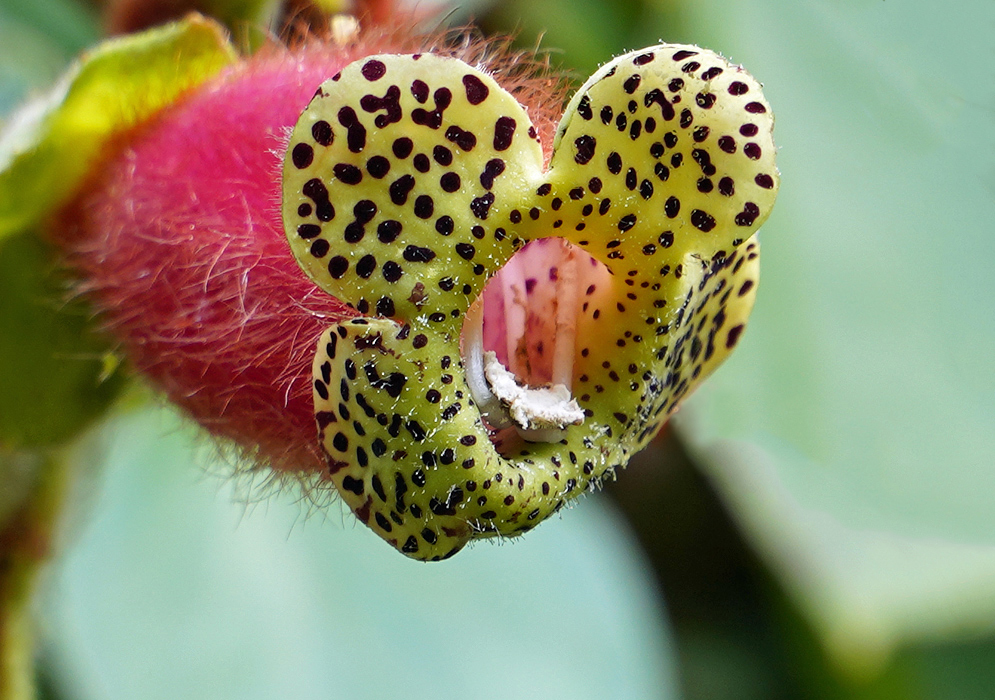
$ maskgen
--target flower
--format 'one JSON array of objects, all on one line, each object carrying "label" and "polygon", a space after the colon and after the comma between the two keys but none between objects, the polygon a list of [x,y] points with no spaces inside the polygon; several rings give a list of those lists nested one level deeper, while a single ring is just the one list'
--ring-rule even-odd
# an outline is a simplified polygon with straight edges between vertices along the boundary
[{"label": "flower", "polygon": [[654,435],[679,402],[734,348],[753,302],[759,250],[751,237],[773,204],[777,183],[770,111],[754,79],[715,54],[692,46],[662,45],[620,56],[599,70],[573,97],[558,128],[552,155],[545,168],[540,140],[526,110],[485,72],[456,59],[426,54],[373,56],[354,62],[322,84],[293,131],[284,168],[283,216],[289,243],[303,269],[318,285],[363,314],[331,325],[319,342],[314,365],[314,406],[331,477],[357,517],[401,551],[419,559],[446,559],[475,537],[524,533],[618,468]]},{"label": "flower", "polygon": [[321,472],[361,520],[401,552],[420,560],[446,559],[474,538],[522,534],[610,475],[653,436],[682,399],[724,359],[740,336],[756,290],[758,250],[753,234],[771,210],[777,186],[771,113],[755,79],[715,54],[692,46],[665,44],[620,56],[603,67],[573,96],[553,136],[560,82],[485,42],[447,47],[431,40],[376,33],[344,46],[310,42],[298,50],[275,49],[233,66],[122,138],[121,146],[62,215],[62,238],[83,281],[132,363],[201,423],[281,472]]}]

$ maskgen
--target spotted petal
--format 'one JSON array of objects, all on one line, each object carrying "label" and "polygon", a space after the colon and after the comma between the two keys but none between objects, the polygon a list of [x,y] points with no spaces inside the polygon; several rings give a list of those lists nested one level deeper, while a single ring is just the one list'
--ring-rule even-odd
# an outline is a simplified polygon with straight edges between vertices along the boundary
[{"label": "spotted petal", "polygon": [[[288,239],[301,265],[320,286],[369,316],[334,327],[321,339],[314,365],[316,416],[332,479],[360,519],[403,552],[418,559],[440,559],[457,551],[473,537],[522,533],[618,468],[651,437],[684,397],[722,361],[739,339],[755,295],[759,249],[752,235],[769,212],[777,186],[771,114],[755,80],[715,54],[690,46],[664,45],[621,56],[597,72],[573,98],[561,123],[549,169],[543,172],[540,147],[524,109],[484,73],[453,59],[430,56],[376,56],[351,65],[322,86],[294,129],[285,165],[284,216]],[[503,362],[516,371],[515,355],[541,357],[546,336],[561,336],[552,361],[518,374],[524,385],[552,381],[566,385],[583,410],[584,421],[540,434],[519,429],[520,437],[495,432],[494,405],[480,371],[483,336],[473,319],[492,313],[484,283],[496,273],[506,292],[501,328],[509,335]],[[560,238],[560,246],[529,246],[508,263],[519,247],[542,238]]]},{"label": "spotted petal", "polygon": [[294,129],[285,165],[283,215],[291,247],[306,272],[323,288],[361,311],[388,317],[430,320],[436,330],[457,330],[466,309],[481,290],[489,274],[500,268],[522,242],[509,229],[493,223],[507,217],[508,202],[523,201],[542,165],[542,151],[525,109],[489,76],[455,59],[422,54],[413,56],[385,55],[354,63],[322,85]]},{"label": "spotted petal", "polygon": [[428,346],[425,336],[389,319],[353,319],[324,333],[314,363],[316,416],[331,475],[344,499],[362,521],[403,552],[418,559],[443,559],[459,551],[474,535],[493,534],[513,535],[531,528],[562,505],[563,498],[581,489],[580,466],[572,465],[558,473],[541,468],[535,459],[504,460],[494,448],[469,395],[457,346],[449,352]]},{"label": "spotted petal", "polygon": [[[534,193],[539,202],[522,237],[528,239],[551,230],[603,262],[613,274],[609,282],[587,287],[578,322],[579,353],[574,365],[575,378],[601,394],[590,404],[595,416],[611,426],[613,417],[628,416],[624,431],[639,446],[656,432],[659,416],[666,417],[733,348],[751,308],[757,266],[736,252],[770,214],[779,181],[772,138],[773,116],[756,80],[718,55],[693,45],[662,45],[621,56],[597,71],[573,97],[560,124],[548,174]],[[710,338],[692,338],[703,329],[689,327],[690,322],[702,323],[705,314],[714,327]],[[735,313],[725,306],[732,283],[739,282],[743,294],[735,299]],[[759,256],[757,245],[746,256]]]},{"label": "spotted petal", "polygon": [[688,45],[665,45],[622,56],[596,72],[571,100],[558,132],[549,175],[548,218],[563,221],[561,233],[613,267],[637,265],[649,270],[657,253],[672,261],[689,254],[708,260],[726,257],[758,228],[773,206],[778,181],[772,137],[773,116],[757,82],[749,74],[712,52]]}]

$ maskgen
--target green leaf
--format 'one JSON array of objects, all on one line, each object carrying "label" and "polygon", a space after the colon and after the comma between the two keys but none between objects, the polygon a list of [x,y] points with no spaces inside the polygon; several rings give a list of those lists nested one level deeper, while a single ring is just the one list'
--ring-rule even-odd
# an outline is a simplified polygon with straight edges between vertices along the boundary
[{"label": "green leaf", "polygon": [[0,239],[0,414],[0,445],[12,449],[56,445],[70,438],[104,412],[124,384],[122,375],[115,371],[107,340],[93,330],[89,311],[81,300],[68,301],[68,291],[54,272],[54,257],[50,248],[32,231]]},{"label": "green leaf", "polygon": [[152,410],[116,421],[100,502],[86,530],[64,560],[49,603],[51,639],[70,697],[102,697],[108,700],[165,697],[218,700],[268,698],[476,698],[515,697],[640,700],[676,698],[674,668],[666,621],[654,584],[623,521],[602,500],[591,498],[524,538],[502,545],[479,545],[449,561],[428,565],[400,557],[349,516],[343,520],[338,504],[307,519],[289,492],[260,503],[257,491],[250,506],[232,502],[233,489],[203,475],[202,470],[226,473],[232,468],[191,449],[192,440],[203,438],[170,412]]},{"label": "green leaf", "polygon": [[763,81],[777,120],[775,132],[783,183],[777,206],[761,234],[765,254],[756,309],[739,350],[688,405],[681,424],[700,446],[720,436],[740,440],[710,453],[706,468],[750,540],[799,604],[840,667],[853,674],[876,672],[897,647],[995,630],[995,512],[995,374],[991,368],[995,336],[995,296],[992,177],[995,127],[978,87],[992,83],[987,49],[995,5],[975,1],[955,12],[934,4],[782,2],[725,3],[695,15],[700,41],[735,58]]},{"label": "green leaf", "polygon": [[235,59],[235,53],[218,24],[196,15],[185,20],[139,34],[106,41],[83,57],[51,93],[23,107],[8,123],[0,143],[0,237],[32,226],[70,198],[104,152],[111,138],[138,124],[171,103],[186,90],[212,76]]}]

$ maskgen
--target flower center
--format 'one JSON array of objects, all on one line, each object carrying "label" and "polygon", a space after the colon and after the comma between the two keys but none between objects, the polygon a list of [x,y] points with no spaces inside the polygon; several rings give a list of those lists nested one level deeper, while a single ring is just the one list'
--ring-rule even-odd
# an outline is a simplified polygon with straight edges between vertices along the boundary
[{"label": "flower center", "polygon": [[578,247],[560,238],[544,238],[530,243],[516,253],[490,281],[467,313],[463,328],[462,352],[471,392],[485,421],[494,431],[495,444],[499,447],[520,438],[530,442],[555,442],[562,439],[568,426],[582,424],[585,412],[573,397],[578,322],[587,288],[609,279],[610,273],[605,266]]}]

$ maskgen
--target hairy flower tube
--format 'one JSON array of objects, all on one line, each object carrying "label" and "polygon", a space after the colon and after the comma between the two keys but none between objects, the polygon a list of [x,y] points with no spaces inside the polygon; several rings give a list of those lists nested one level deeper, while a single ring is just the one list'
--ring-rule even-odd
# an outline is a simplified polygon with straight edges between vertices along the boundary
[{"label": "hairy flower tube", "polygon": [[281,472],[321,472],[363,523],[407,556],[423,560],[446,559],[473,539],[524,533],[612,473],[650,440],[679,403],[733,350],[754,301],[759,252],[754,233],[771,210],[778,184],[770,109],[753,77],[714,53],[692,46],[664,44],[620,56],[596,72],[573,96],[556,126],[561,83],[498,46],[379,34],[343,46],[311,43],[297,50],[274,49],[235,65],[130,132],[60,217],[59,238],[130,361],[203,425]]}]

